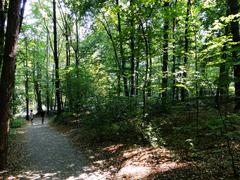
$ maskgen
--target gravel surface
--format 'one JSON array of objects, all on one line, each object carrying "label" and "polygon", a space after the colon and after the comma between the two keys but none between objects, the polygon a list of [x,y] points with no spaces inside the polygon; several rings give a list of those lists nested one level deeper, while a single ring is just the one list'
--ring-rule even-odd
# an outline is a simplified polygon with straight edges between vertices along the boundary
[{"label": "gravel surface", "polygon": [[[21,132],[19,136],[17,135],[16,141],[13,143],[15,147],[11,147],[10,150],[10,173],[19,178],[30,179],[76,179],[80,174],[84,172],[84,168],[86,168],[87,163],[87,159],[84,154],[75,148],[69,140],[65,136],[48,125],[48,123],[42,124],[40,118],[35,118],[33,125],[29,124],[25,127],[21,129]],[[16,157],[11,157],[12,156],[18,156]],[[14,151],[14,155],[12,154]]]}]

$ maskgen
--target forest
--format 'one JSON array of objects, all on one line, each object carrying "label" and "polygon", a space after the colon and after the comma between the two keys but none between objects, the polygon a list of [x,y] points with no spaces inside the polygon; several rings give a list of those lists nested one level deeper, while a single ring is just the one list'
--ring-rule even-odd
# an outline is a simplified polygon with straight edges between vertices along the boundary
[{"label": "forest", "polygon": [[[33,149],[41,143],[34,133],[45,133],[51,136],[51,128],[66,135],[89,159],[85,161],[94,163],[105,160],[100,169],[109,169],[113,166],[118,169],[94,179],[238,179],[240,174],[240,38],[239,23],[240,19],[239,0],[43,0],[0,0],[0,164],[0,178],[22,172],[20,166],[24,161],[15,162],[11,157],[19,153],[26,153],[24,149],[12,151],[17,146],[25,147],[18,138],[23,136]],[[34,130],[41,113],[45,111],[45,118],[48,123]],[[19,135],[14,123],[19,122],[26,135]],[[124,165],[129,164],[134,172],[124,172]],[[58,179],[67,179],[67,175],[57,174]],[[42,170],[41,177],[51,170],[44,171],[42,166],[38,171]],[[30,123],[32,110],[34,115],[33,124]],[[94,154],[101,154],[95,159],[90,159]],[[78,174],[80,179],[91,179],[90,175],[83,178]],[[134,163],[136,164],[143,169],[134,169]],[[30,140],[35,137],[36,143]],[[53,138],[50,144],[57,140]],[[47,144],[47,137],[43,142]],[[56,148],[54,152],[61,151]]]}]

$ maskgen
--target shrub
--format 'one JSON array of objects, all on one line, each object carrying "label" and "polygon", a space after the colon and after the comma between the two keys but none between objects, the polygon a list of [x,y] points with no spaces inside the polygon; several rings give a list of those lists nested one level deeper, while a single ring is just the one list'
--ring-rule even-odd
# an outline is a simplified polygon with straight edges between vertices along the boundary
[{"label": "shrub", "polygon": [[20,118],[14,118],[10,120],[10,128],[18,128],[25,124],[25,120]]}]

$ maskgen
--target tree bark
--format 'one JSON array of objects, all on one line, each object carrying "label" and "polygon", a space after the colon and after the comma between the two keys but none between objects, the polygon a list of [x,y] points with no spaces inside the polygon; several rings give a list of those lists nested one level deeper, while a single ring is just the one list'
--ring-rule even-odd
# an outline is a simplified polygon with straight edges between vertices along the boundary
[{"label": "tree bark", "polygon": [[[185,66],[183,74],[184,82],[185,83],[187,75],[186,68],[187,70],[188,57],[189,41],[188,37],[188,33],[189,29],[188,30],[189,24],[188,26],[189,20],[190,11],[191,5],[191,0],[188,0],[187,3],[187,9],[185,21],[185,36],[184,34],[185,41],[184,52],[185,50],[184,59],[184,68]],[[185,88],[182,88],[181,91],[181,100],[184,101],[187,95],[187,92]]]},{"label": "tree bark", "polygon": [[[177,20],[176,16],[175,16],[172,21],[172,34],[173,42],[172,47],[173,45],[172,54],[172,76],[173,80],[172,85],[172,102],[174,103],[175,100],[177,100],[177,91],[176,84],[177,82],[176,77],[176,73],[175,75],[176,71],[176,46],[177,42],[175,33],[176,33],[177,24]],[[174,6],[178,5],[177,4],[177,0],[176,0]]]},{"label": "tree bark", "polygon": [[[126,60],[124,54],[123,45],[122,34],[121,23],[121,19],[120,12],[117,13],[118,25],[118,30],[119,38],[120,50],[121,62],[122,66],[121,67],[122,75],[124,86],[124,90],[125,96],[129,96],[128,82],[126,72],[125,73],[126,69]],[[116,0],[116,5],[119,6],[119,2],[120,1]]]},{"label": "tree bark", "polygon": [[[49,114],[50,108],[50,94],[49,79],[49,74],[47,71],[46,78],[47,85],[46,90],[46,98],[47,110],[47,114]],[[50,38],[48,33],[47,36],[47,40],[46,44],[47,42],[46,51],[47,54],[46,55],[47,60],[46,61],[46,69],[49,70],[49,40]]]},{"label": "tree bark", "polygon": [[130,0],[131,13],[130,24],[130,29],[131,27],[130,34],[130,41],[131,57],[131,90],[130,94],[131,96],[135,96],[136,95],[135,78],[135,45],[134,36],[135,32],[134,19],[133,4],[133,0]]},{"label": "tree bark", "polygon": [[[239,29],[239,23],[235,17],[234,19],[231,23],[230,29],[232,34],[233,42],[238,43],[233,45],[232,46],[233,50],[232,53],[232,57],[234,64],[235,62],[234,69],[235,87],[235,93],[236,103],[235,110],[238,111],[240,110],[240,67],[239,63],[240,61],[239,57],[239,53],[238,53],[240,45],[239,44],[240,40]],[[239,10],[238,4],[238,0],[229,0],[227,1],[228,3],[229,13],[230,15],[234,15],[238,14]]]},{"label": "tree bark", "polygon": [[146,92],[149,78],[149,46],[147,37],[144,27],[143,23],[140,19],[139,21],[141,22],[139,22],[141,27],[142,33],[143,38],[145,46],[145,57],[146,61],[145,66],[145,71],[143,87],[143,118],[146,118],[147,106],[147,101],[148,101]]},{"label": "tree bark", "polygon": [[2,65],[4,52],[4,48],[5,34],[5,24],[6,16],[5,12],[6,4],[7,4],[4,0],[0,0],[0,73],[1,71]]},{"label": "tree bark", "polygon": [[60,114],[62,110],[61,96],[60,85],[59,69],[59,65],[58,50],[57,33],[57,27],[56,10],[56,2],[57,1],[53,0],[53,23],[54,39],[54,53],[53,51],[55,66],[55,94],[57,106],[57,113]]},{"label": "tree bark", "polygon": [[25,84],[25,88],[26,104],[26,119],[28,122],[29,118],[29,77],[28,73],[29,75],[28,68],[28,45],[27,38],[25,38],[25,46],[26,50],[25,48],[26,53],[25,58],[26,56],[25,65],[25,69],[26,67],[25,72],[25,78],[26,76]]},{"label": "tree bark", "polygon": [[175,48],[176,44],[175,37],[176,21],[176,17],[175,19],[174,17],[172,30],[173,34],[173,48],[172,63],[173,63],[172,68],[173,79],[172,90],[172,102],[174,102],[176,98],[175,99],[176,95],[176,75],[175,77],[176,69],[176,46]]},{"label": "tree bark", "polygon": [[76,31],[76,44],[75,57],[76,67],[79,67],[79,32],[78,23],[78,19],[77,17],[75,21]]},{"label": "tree bark", "polygon": [[6,35],[3,64],[1,75],[0,88],[0,170],[2,170],[6,168],[7,164],[7,152],[8,142],[7,140],[8,132],[9,106],[13,91],[14,79],[15,74],[16,56],[16,47],[18,39],[19,32],[20,18],[19,13],[20,15],[20,0],[10,0],[9,5],[8,13],[8,17]]},{"label": "tree bark", "polygon": [[[165,105],[166,105],[167,100],[167,96],[168,80],[168,38],[169,22],[168,17],[165,17],[164,22],[164,32],[163,39],[164,37],[163,48],[163,57],[162,74],[163,74],[162,81],[162,104]],[[167,13],[167,9],[169,6],[169,2],[165,2],[164,5],[165,10]]]}]

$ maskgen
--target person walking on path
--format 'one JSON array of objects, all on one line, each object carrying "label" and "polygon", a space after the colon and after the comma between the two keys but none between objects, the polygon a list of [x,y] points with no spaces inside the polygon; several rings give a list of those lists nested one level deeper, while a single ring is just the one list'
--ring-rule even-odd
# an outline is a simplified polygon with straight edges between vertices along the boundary
[{"label": "person walking on path", "polygon": [[33,114],[33,110],[30,110],[30,118],[31,124],[33,124],[33,120],[34,118]]},{"label": "person walking on path", "polygon": [[44,120],[45,112],[42,110],[40,113],[42,120],[42,124],[44,124]]}]

